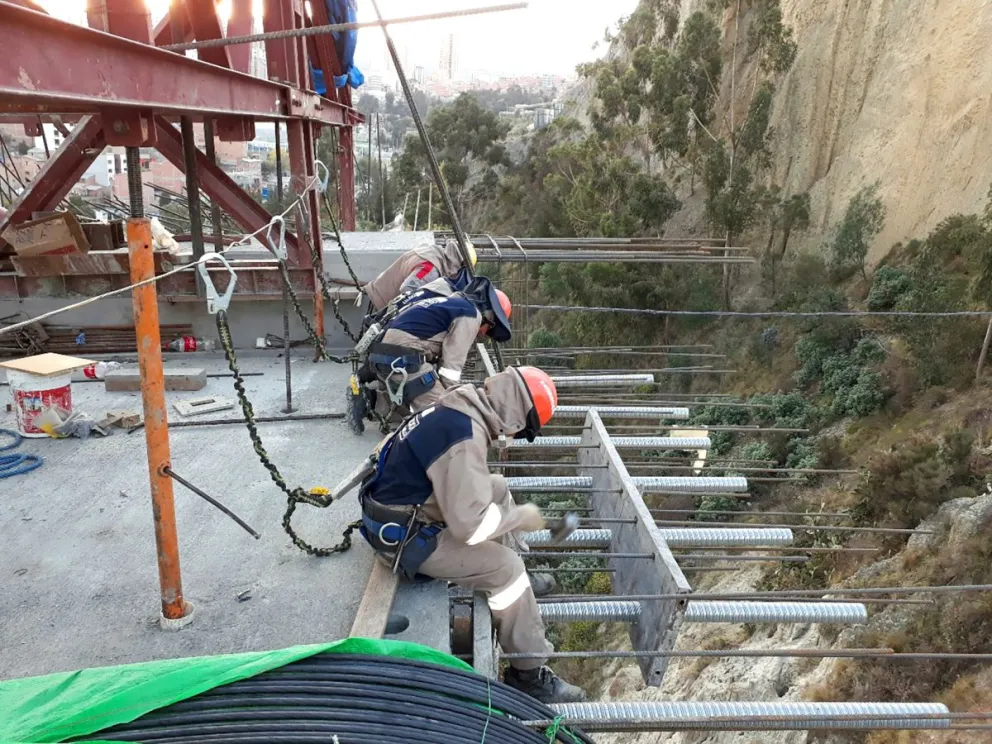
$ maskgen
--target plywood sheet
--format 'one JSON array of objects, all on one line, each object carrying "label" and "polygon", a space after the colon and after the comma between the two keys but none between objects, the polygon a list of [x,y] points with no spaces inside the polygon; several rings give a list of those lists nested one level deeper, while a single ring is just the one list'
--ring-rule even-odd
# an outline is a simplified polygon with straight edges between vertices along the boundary
[{"label": "plywood sheet", "polygon": [[8,361],[0,363],[0,367],[41,376],[52,376],[61,374],[93,364],[94,360],[53,353],[46,353]]}]

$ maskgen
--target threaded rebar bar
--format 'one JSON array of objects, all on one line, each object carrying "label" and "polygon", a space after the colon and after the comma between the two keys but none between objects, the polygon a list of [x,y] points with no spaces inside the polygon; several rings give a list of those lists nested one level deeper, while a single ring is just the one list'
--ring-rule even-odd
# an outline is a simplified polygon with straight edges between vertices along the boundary
[{"label": "threaded rebar bar", "polygon": [[708,623],[839,623],[859,624],[867,622],[867,608],[862,604],[823,603],[807,602],[758,602],[736,601],[697,601],[689,601],[684,616],[685,622]]}]

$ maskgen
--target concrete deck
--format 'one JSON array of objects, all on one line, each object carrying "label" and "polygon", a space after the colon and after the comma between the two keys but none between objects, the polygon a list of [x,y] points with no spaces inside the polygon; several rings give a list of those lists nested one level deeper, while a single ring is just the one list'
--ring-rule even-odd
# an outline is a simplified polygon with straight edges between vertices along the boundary
[{"label": "concrete deck", "polygon": [[[175,471],[230,507],[264,536],[258,542],[223,514],[176,483],[175,494],[185,597],[196,605],[194,624],[176,633],[158,627],[159,595],[144,436],[118,430],[109,439],[25,440],[19,451],[43,455],[45,466],[29,474],[0,481],[0,679],[142,660],[267,649],[347,637],[371,567],[372,553],[356,531],[353,550],[330,558],[311,558],[291,544],[280,525],[286,500],[257,459],[243,425],[236,425],[178,429],[171,433],[172,463]],[[259,424],[267,451],[291,485],[331,487],[377,444],[377,430],[356,438],[342,420]],[[313,363],[302,357],[293,359],[294,405],[303,413],[342,411],[347,366]],[[241,360],[242,371],[265,373],[245,380],[257,416],[279,415],[284,404],[283,359],[245,354]],[[402,601],[415,626],[402,637],[442,646],[447,641],[447,606],[435,588]],[[360,515],[356,498],[349,497],[324,511],[301,506],[293,523],[314,544],[336,543],[344,526]],[[74,407],[99,418],[112,409],[142,409],[139,393],[107,394],[100,382],[73,385]],[[235,399],[231,378],[214,378],[198,393],[168,393],[171,420],[182,419],[171,407],[172,401],[214,393]],[[167,365],[206,367],[208,374],[228,371],[220,355],[170,355]],[[13,414],[0,411],[0,427],[14,428]],[[239,418],[239,407],[207,418]],[[237,600],[247,590],[251,599]]]}]

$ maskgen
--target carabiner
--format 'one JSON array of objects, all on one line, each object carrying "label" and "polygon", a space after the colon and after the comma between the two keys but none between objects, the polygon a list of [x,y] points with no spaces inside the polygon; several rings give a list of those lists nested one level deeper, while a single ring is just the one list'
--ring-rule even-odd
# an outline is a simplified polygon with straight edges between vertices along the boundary
[{"label": "carabiner", "polygon": [[[285,218],[281,215],[273,216],[266,230],[265,237],[271,252],[280,260],[286,260],[288,255],[286,244],[286,229]],[[272,234],[272,230],[278,224],[278,244],[273,244]]]},{"label": "carabiner", "polygon": [[[197,269],[205,287],[208,313],[214,315],[221,311],[227,310],[236,285],[237,275],[224,255],[220,253],[206,253],[197,264]],[[206,267],[206,264],[211,261],[218,261],[229,271],[230,277],[224,295],[219,295]]]}]

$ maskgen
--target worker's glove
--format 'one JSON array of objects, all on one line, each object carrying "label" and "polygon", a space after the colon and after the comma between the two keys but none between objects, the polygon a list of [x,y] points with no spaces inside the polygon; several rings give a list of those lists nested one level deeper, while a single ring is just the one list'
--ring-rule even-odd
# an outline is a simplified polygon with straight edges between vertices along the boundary
[{"label": "worker's glove", "polygon": [[546,522],[538,506],[530,503],[527,503],[522,505],[514,507],[511,513],[511,519],[519,524],[519,529],[525,531],[533,531],[540,530],[545,528]]}]

